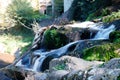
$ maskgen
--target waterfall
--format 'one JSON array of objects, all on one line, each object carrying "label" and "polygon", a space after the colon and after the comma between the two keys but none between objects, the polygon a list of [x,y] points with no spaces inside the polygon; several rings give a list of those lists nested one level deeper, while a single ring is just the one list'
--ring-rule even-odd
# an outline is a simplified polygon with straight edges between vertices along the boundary
[{"label": "waterfall", "polygon": [[[18,66],[22,67],[27,70],[37,71],[37,72],[42,70],[42,67],[43,63],[46,59],[47,58],[50,56],[54,56],[54,58],[58,58],[62,56],[67,54],[68,50],[69,52],[71,48],[74,49],[78,42],[81,42],[81,44],[83,40],[79,40],[79,41],[72,42],[58,49],[56,49],[49,51],[44,51],[43,49],[39,49],[34,51],[30,54],[29,54],[25,57],[24,57],[19,61],[17,61],[19,62],[15,65]],[[93,30],[97,30],[98,31],[94,38],[92,38],[96,40],[103,39],[108,39],[109,37],[110,32],[114,31],[115,29],[115,25],[112,25],[107,28],[104,28],[103,23],[101,26],[101,23],[85,22],[81,23],[79,23],[72,25],[68,25],[73,27],[88,28]],[[48,64],[47,66],[49,66]],[[92,33],[91,34],[92,36]]]},{"label": "waterfall", "polygon": [[[81,42],[79,41],[74,41],[76,42],[72,42],[58,49],[52,50],[51,51],[43,52],[41,50],[37,50],[32,53],[32,56],[36,57],[34,56],[40,56],[36,59],[35,60],[34,64],[28,65],[33,67],[28,67],[24,69],[28,70],[37,71],[41,71],[41,68],[43,67],[41,67],[43,63],[44,60],[48,57],[52,55],[55,55],[57,59],[59,57],[60,57],[64,55],[68,52],[70,47],[75,46],[76,46],[78,42]],[[22,60],[25,60],[23,59],[19,61],[16,65],[17,66],[21,66],[24,67],[22,66],[26,67],[28,63],[24,64],[22,64]],[[81,39],[81,41],[82,41],[82,40]],[[30,61],[29,60],[29,62],[30,62]]]},{"label": "waterfall", "polygon": [[94,39],[108,39],[109,38],[109,34],[113,31],[115,30],[115,25],[113,25],[109,26],[110,27],[103,29],[105,28],[101,28],[95,36]]}]

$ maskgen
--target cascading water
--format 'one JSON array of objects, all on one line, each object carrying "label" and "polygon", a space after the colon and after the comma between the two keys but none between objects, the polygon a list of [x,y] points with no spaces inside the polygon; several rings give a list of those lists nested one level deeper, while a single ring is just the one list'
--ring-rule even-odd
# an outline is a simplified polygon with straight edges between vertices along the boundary
[{"label": "cascading water", "polygon": [[[57,58],[62,56],[66,54],[69,50],[69,48],[75,45],[77,45],[78,42],[82,42],[84,40],[82,40],[78,41],[72,42],[58,49],[53,50],[49,51],[45,51],[41,49],[33,51],[30,56],[30,54],[29,54],[25,57],[24,57],[15,65],[17,66],[21,66],[25,69],[31,70],[34,71],[40,71],[42,70],[42,66],[45,59],[50,56],[54,56],[54,58]],[[91,22],[85,22],[81,23],[78,23],[70,26],[72,26],[72,27],[87,28],[91,29],[96,30],[98,31],[94,38],[92,39],[98,39],[96,40],[103,39],[108,39],[109,37],[110,32],[114,31],[115,30],[115,26],[113,25],[109,26],[108,28],[104,28],[104,26],[100,24],[98,24]],[[32,54],[32,58],[31,56]],[[48,64],[47,66],[49,66]]]},{"label": "cascading water", "polygon": [[[41,52],[41,50],[37,50],[32,53],[32,56],[38,56],[38,58],[34,62],[36,62],[34,64],[29,66],[30,68],[26,68],[27,70],[32,70],[32,71],[41,71],[41,67],[44,60],[48,57],[53,55],[54,56],[55,55],[56,58],[66,54],[70,50],[68,50],[71,47],[75,45],[77,45],[78,42],[80,42],[80,41],[75,41],[75,42],[72,42],[58,49],[52,50],[48,52]],[[22,60],[19,61],[19,62],[16,64],[16,66],[22,66],[23,67],[23,66],[26,67],[26,65],[31,62],[28,62],[24,64],[22,63]],[[29,59],[26,59],[30,61]],[[82,40],[81,40],[82,41]],[[23,60],[24,60],[24,59]],[[31,66],[31,67],[30,66]]]},{"label": "cascading water", "polygon": [[109,26],[110,27],[103,29],[102,27],[95,36],[94,39],[109,39],[109,34],[113,31],[115,30],[115,25],[113,25]]}]

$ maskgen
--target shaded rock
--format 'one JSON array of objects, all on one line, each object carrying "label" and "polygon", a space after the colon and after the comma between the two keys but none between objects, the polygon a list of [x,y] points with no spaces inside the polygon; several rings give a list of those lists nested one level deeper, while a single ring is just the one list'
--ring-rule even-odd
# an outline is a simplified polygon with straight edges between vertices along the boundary
[{"label": "shaded rock", "polygon": [[100,45],[108,42],[108,40],[83,40],[85,41],[80,41],[75,48],[73,52],[69,53],[68,54],[68,55],[77,57],[81,57],[82,58],[83,57],[83,53],[84,49],[92,47],[96,45]]},{"label": "shaded rock", "polygon": [[61,80],[63,77],[64,76],[68,74],[70,72],[63,70],[60,70],[52,72],[49,74],[49,80]]},{"label": "shaded rock", "polygon": [[[60,69],[69,70],[67,71],[78,70],[82,70],[82,71],[90,69],[92,67],[98,66],[99,65],[103,63],[104,62],[92,61],[86,61],[82,59],[74,57],[68,56],[64,56],[62,57],[58,59],[59,58],[53,59],[50,63],[49,70],[52,71],[56,70],[60,67],[63,67],[61,68]],[[61,66],[62,65],[64,66]]]},{"label": "shaded rock", "polygon": [[120,19],[118,20],[116,20],[107,24],[106,26],[109,26],[113,24],[114,26],[115,24],[116,30],[120,30]]},{"label": "shaded rock", "polygon": [[27,75],[27,77],[25,77],[25,80],[50,80],[48,78],[48,74],[46,73],[42,73],[38,72],[40,73],[36,72],[37,73],[31,72],[30,74],[30,71]]},{"label": "shaded rock", "polygon": [[103,67],[110,69],[120,69],[120,58],[115,58],[113,59],[112,59],[103,65]]},{"label": "shaded rock", "polygon": [[79,70],[77,71],[72,71],[67,75],[66,80],[83,80],[84,76],[84,72]]},{"label": "shaded rock", "polygon": [[[2,72],[4,75],[11,79],[11,80],[24,80],[25,79],[25,77],[23,73],[21,73],[22,71],[20,72],[20,71],[17,71],[14,69],[12,70],[12,69],[8,69],[7,67],[6,68],[3,68],[0,70],[0,72]],[[0,77],[1,78],[1,77]],[[1,80],[1,79],[0,80]]]},{"label": "shaded rock", "polygon": [[7,77],[4,73],[0,72],[0,80],[13,80],[11,78]]}]

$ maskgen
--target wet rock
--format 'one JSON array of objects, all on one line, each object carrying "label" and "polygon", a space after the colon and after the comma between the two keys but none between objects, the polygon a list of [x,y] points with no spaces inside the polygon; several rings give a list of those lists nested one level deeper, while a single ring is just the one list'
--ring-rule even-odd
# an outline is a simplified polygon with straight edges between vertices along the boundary
[{"label": "wet rock", "polygon": [[63,70],[56,70],[58,71],[54,71],[49,74],[49,80],[61,80],[63,77],[64,76],[68,74],[70,72]]},{"label": "wet rock", "polygon": [[114,26],[115,24],[116,30],[120,30],[120,20],[116,20],[112,22],[111,22],[105,26],[109,26],[113,24]]},{"label": "wet rock", "polygon": [[71,71],[74,70],[82,70],[82,71],[90,69],[92,67],[98,66],[99,65],[103,63],[104,62],[92,61],[86,61],[82,59],[74,57],[68,56],[64,56],[62,57],[58,59],[59,58],[53,59],[50,63],[49,70],[52,71],[60,69]]},{"label": "wet rock", "polygon": [[92,47],[96,45],[100,45],[108,42],[107,40],[83,40],[85,41],[80,41],[75,48],[73,52],[68,53],[68,55],[82,58],[83,57],[83,53],[84,49]]},{"label": "wet rock", "polygon": [[11,78],[7,77],[4,73],[0,72],[0,80],[13,80]]}]

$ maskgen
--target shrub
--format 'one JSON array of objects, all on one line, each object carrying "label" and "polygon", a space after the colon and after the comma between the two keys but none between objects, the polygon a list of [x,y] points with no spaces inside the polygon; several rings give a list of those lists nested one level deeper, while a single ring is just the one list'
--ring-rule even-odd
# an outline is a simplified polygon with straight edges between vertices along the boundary
[{"label": "shrub", "polygon": [[58,48],[65,45],[66,43],[67,45],[67,41],[68,41],[66,36],[63,34],[54,29],[52,30],[48,29],[45,33],[45,37],[44,35],[45,39],[44,38],[45,41],[44,42],[47,48],[49,49]]},{"label": "shrub", "polygon": [[102,21],[105,22],[112,22],[112,21],[120,19],[120,10],[117,12],[113,12],[109,15],[102,18]]},{"label": "shrub", "polygon": [[77,20],[86,20],[89,16],[89,15],[94,13],[98,10],[107,7],[105,6],[109,6],[111,4],[111,0],[74,0],[70,9],[71,13],[70,15],[72,19]]},{"label": "shrub", "polygon": [[84,53],[83,57],[84,59],[89,60],[94,60],[103,61],[107,61],[111,59],[116,57],[120,57],[120,55],[114,52],[117,48],[118,50],[120,46],[120,44],[114,43],[116,44],[109,43],[111,44],[106,44],[92,47],[92,48],[85,49],[83,55]]},{"label": "shrub", "polygon": [[18,26],[19,22],[19,21],[30,27],[30,26],[34,19],[36,19],[38,22],[39,18],[41,18],[42,15],[37,11],[34,11],[29,2],[26,1],[28,0],[12,0],[12,3],[8,6],[7,11],[8,15],[10,19],[15,20],[13,21],[17,23]]}]

